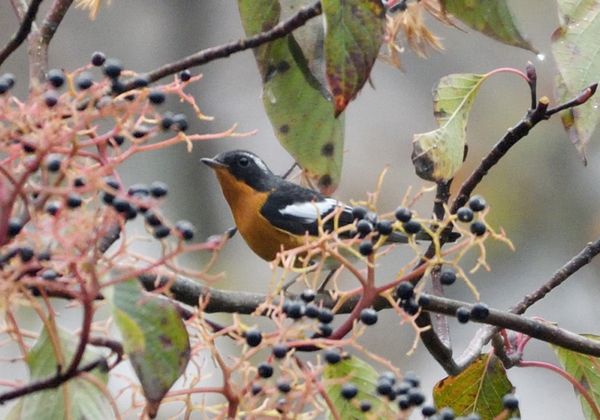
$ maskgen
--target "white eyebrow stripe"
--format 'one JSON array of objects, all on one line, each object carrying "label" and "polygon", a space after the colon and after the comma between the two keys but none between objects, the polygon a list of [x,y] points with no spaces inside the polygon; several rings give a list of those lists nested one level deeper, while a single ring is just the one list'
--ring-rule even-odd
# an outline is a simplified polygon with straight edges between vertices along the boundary
[{"label": "white eyebrow stripe", "polygon": [[316,202],[308,202],[296,203],[286,206],[278,211],[283,215],[291,216],[295,218],[301,219],[306,222],[313,222],[331,211],[336,207],[342,205],[339,201],[329,198],[324,199],[324,200]]},{"label": "white eyebrow stripe", "polygon": [[261,159],[254,155],[249,153],[243,153],[244,155],[253,161],[256,165],[258,167],[263,171],[266,172],[270,172],[266,165]]}]

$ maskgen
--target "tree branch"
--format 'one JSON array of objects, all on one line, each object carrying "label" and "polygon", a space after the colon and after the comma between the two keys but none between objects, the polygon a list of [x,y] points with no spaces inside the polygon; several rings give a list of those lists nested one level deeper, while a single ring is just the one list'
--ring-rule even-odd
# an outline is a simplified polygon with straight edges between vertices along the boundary
[{"label": "tree branch", "polygon": [[32,0],[17,31],[2,50],[0,52],[0,65],[2,65],[7,58],[23,43],[31,31],[33,23],[37,15],[40,6],[43,0]]},{"label": "tree branch", "polygon": [[[203,50],[172,63],[167,64],[159,68],[149,72],[145,75],[149,82],[153,82],[169,75],[175,74],[186,69],[202,65],[220,58],[225,58],[235,53],[260,46],[261,45],[283,37],[305,24],[309,20],[321,14],[322,13],[320,0],[311,5],[303,7],[295,14],[288,19],[281,22],[269,30],[247,38]],[[129,90],[134,88],[133,81],[125,85],[125,90]]]}]

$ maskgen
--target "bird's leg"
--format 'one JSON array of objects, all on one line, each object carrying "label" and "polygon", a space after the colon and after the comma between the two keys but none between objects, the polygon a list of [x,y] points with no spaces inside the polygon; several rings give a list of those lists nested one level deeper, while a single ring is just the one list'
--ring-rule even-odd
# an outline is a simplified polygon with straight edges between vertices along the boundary
[{"label": "bird's leg", "polygon": [[328,283],[337,271],[343,267],[336,267],[338,268],[331,269],[317,290],[317,293],[320,293],[324,291]]}]

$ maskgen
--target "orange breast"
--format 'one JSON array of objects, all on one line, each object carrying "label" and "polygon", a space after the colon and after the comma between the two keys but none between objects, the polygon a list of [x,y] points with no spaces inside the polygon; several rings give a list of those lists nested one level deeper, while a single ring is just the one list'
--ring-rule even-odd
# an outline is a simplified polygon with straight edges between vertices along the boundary
[{"label": "orange breast", "polygon": [[267,198],[267,192],[259,192],[254,190],[246,184],[237,180],[227,170],[217,168],[216,172],[225,197],[231,209],[238,230],[250,248],[259,256],[268,261],[272,261],[281,250],[294,248],[303,244],[304,240],[272,226],[259,212]]}]

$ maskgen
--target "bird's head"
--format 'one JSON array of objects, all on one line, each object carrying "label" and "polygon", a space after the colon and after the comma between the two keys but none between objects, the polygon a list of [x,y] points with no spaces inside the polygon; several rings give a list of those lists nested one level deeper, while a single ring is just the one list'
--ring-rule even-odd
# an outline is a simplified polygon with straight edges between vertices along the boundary
[{"label": "bird's head", "polygon": [[216,171],[217,175],[221,181],[227,178],[233,177],[236,181],[245,183],[256,191],[267,191],[273,187],[273,182],[278,179],[260,158],[252,152],[240,150],[235,150],[221,153],[212,158],[202,158],[201,161]]}]

